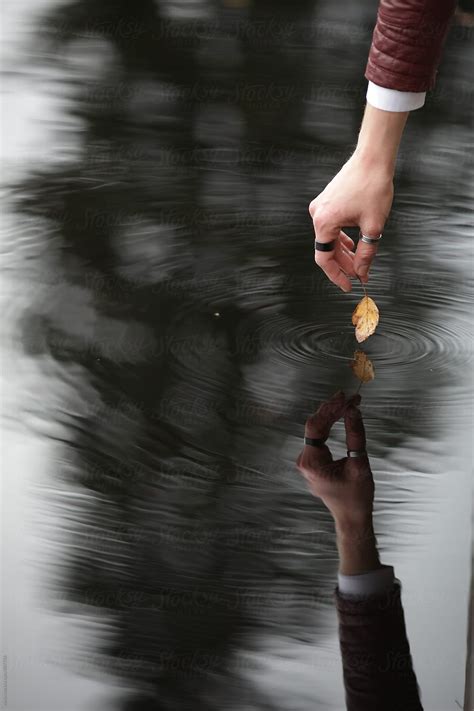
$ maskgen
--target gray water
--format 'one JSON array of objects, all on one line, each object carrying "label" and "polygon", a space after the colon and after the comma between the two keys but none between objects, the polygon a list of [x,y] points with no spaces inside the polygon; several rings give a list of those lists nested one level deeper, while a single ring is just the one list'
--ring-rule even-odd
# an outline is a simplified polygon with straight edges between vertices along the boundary
[{"label": "gray water", "polygon": [[[294,467],[307,414],[339,388],[352,393],[358,386],[348,366],[356,345],[349,316],[362,293],[342,294],[314,266],[308,204],[350,155],[363,111],[365,88],[363,73],[377,6],[372,2],[251,3],[81,2],[58,7],[54,3],[6,5],[7,35],[5,178],[8,211],[4,216],[5,412],[4,521],[4,643],[8,674],[8,707],[16,710],[113,708],[120,709],[343,710],[344,704],[333,594],[337,565],[333,526],[323,506],[311,498]],[[424,109],[411,115],[399,158],[395,202],[368,290],[380,307],[381,325],[365,347],[375,366],[376,379],[362,388],[362,406],[376,486],[376,528],[383,563],[393,564],[402,583],[408,633],[426,711],[447,711],[463,704],[471,543],[472,193],[472,30],[458,23],[451,30],[437,84]],[[342,430],[337,427],[332,440],[336,454],[344,451]]]}]

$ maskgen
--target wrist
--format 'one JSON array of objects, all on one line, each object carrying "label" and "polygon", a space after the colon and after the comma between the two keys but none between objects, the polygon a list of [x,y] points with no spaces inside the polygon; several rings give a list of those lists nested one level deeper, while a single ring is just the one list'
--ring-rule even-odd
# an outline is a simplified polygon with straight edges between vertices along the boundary
[{"label": "wrist", "polygon": [[377,169],[385,172],[388,177],[393,177],[400,142],[409,112],[393,112],[380,110],[367,104],[354,156],[368,169]]},{"label": "wrist", "polygon": [[356,575],[378,569],[381,565],[377,549],[375,533],[373,528],[372,517],[363,520],[357,521],[340,520],[336,522],[337,545],[339,553],[340,564],[339,569],[340,573],[347,575]]},{"label": "wrist", "polygon": [[361,540],[370,539],[374,537],[372,508],[366,510],[357,512],[352,511],[348,513],[342,513],[338,512],[334,517],[337,536],[343,540],[347,539],[356,540]]},{"label": "wrist", "polygon": [[388,152],[383,148],[372,145],[358,144],[352,157],[356,161],[358,165],[366,174],[375,175],[388,182],[392,182],[395,172],[397,153]]}]

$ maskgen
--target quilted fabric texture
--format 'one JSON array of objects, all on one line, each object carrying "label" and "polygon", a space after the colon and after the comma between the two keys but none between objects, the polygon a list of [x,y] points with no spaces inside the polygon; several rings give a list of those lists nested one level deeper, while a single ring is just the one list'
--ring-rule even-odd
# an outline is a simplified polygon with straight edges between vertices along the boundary
[{"label": "quilted fabric texture", "polygon": [[370,596],[363,599],[352,600],[342,596],[337,589],[335,595],[339,621],[340,642],[346,691],[346,703],[348,711],[424,711],[421,703],[406,633],[400,586],[397,581],[389,593],[379,596]]},{"label": "quilted fabric texture", "polygon": [[447,30],[456,6],[456,0],[381,0],[365,75],[367,79],[381,86],[402,91],[422,92],[433,88]]}]

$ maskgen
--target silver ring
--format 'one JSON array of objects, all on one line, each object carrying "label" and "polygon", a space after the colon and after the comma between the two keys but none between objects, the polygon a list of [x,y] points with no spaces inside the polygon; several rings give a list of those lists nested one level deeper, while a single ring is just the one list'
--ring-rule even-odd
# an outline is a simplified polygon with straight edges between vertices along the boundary
[{"label": "silver ring", "polygon": [[347,450],[347,456],[350,458],[357,458],[362,457],[367,455],[367,453],[365,449],[363,450]]},{"label": "silver ring", "polygon": [[372,237],[365,235],[361,232],[360,233],[360,240],[365,243],[371,245],[377,244],[380,240],[382,237],[382,233],[381,233],[376,237]]}]

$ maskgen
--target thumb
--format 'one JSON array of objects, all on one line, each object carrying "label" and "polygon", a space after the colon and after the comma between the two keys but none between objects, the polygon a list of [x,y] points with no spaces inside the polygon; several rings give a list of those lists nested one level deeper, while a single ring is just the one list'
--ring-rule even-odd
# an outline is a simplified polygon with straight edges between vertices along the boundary
[{"label": "thumb", "polygon": [[368,244],[360,240],[363,235],[372,239],[376,239],[382,234],[383,226],[382,220],[376,220],[372,219],[360,225],[360,235],[354,259],[354,271],[363,283],[367,283],[372,262],[377,253],[379,243]]}]

